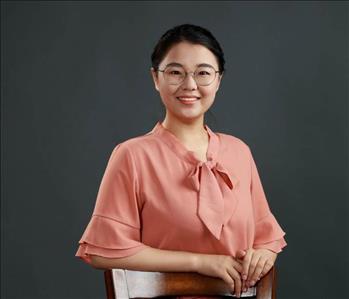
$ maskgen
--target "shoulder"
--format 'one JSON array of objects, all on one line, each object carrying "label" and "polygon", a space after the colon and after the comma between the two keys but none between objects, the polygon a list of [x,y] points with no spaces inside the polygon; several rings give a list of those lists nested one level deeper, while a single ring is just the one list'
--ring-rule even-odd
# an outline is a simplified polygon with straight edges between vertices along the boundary
[{"label": "shoulder", "polygon": [[138,156],[143,153],[148,152],[152,150],[159,145],[158,139],[152,134],[151,133],[147,133],[145,134],[129,138],[120,142],[115,145],[112,151],[112,155],[118,153],[118,155],[125,155],[133,157]]},{"label": "shoulder", "polygon": [[221,146],[224,149],[228,149],[236,151],[246,155],[249,155],[251,150],[250,151],[250,147],[245,140],[244,140],[240,137],[226,133],[222,132],[215,132],[215,133],[219,138]]}]

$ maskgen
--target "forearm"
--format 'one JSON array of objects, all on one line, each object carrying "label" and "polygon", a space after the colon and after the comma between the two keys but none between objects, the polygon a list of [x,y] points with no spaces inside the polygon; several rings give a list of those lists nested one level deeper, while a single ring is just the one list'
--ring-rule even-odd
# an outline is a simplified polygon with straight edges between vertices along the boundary
[{"label": "forearm", "polygon": [[190,252],[180,251],[163,250],[150,247],[148,247],[131,256],[120,258],[108,258],[92,255],[91,256],[91,263],[93,267],[100,269],[110,269],[114,268],[145,271],[172,272],[196,272],[197,263],[199,254]]}]

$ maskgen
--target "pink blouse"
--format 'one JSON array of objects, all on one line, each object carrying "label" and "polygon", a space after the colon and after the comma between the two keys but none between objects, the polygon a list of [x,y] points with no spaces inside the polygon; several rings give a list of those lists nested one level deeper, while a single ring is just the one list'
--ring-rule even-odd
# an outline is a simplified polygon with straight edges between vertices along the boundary
[{"label": "pink blouse", "polygon": [[100,185],[93,214],[89,223],[79,242],[79,246],[76,256],[90,264],[90,254],[111,258],[127,257],[135,254],[148,246],[166,250],[177,250],[210,254],[221,254],[234,256],[239,249],[264,248],[280,253],[287,244],[284,238],[285,233],[276,220],[269,207],[250,148],[239,138],[223,133],[214,132],[205,124],[205,128],[209,136],[209,142],[206,162],[200,161],[193,152],[188,150],[174,134],[168,130],[158,121],[153,129],[147,134],[129,139],[116,145],[111,154]]}]

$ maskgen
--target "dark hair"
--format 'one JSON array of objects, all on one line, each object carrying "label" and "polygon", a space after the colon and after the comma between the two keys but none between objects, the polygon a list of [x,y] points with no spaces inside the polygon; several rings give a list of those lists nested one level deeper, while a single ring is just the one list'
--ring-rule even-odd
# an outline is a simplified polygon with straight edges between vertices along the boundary
[{"label": "dark hair", "polygon": [[155,47],[151,56],[152,67],[156,70],[158,70],[159,65],[166,55],[172,46],[180,42],[186,41],[195,44],[199,44],[204,46],[210,50],[214,54],[218,61],[219,69],[219,73],[221,74],[225,71],[224,66],[225,62],[224,55],[223,51],[218,42],[209,30],[199,26],[191,24],[183,24],[174,27],[165,32],[161,37]]}]

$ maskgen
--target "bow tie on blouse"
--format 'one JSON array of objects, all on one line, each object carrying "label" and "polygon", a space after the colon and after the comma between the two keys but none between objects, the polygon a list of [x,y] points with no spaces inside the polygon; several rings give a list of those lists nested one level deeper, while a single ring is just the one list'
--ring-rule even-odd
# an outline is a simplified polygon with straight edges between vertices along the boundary
[{"label": "bow tie on blouse", "polygon": [[238,181],[235,177],[229,174],[220,163],[210,160],[206,162],[199,162],[194,169],[194,170],[189,176],[190,179],[195,189],[199,193],[198,210],[198,215],[210,232],[219,240],[221,235],[224,224],[229,220],[236,207],[237,199],[231,191],[235,188]]},{"label": "bow tie on blouse", "polygon": [[159,120],[151,132],[156,134],[175,151],[178,155],[194,165],[194,168],[188,176],[194,188],[198,193],[198,215],[210,232],[219,240],[221,235],[224,224],[227,223],[234,213],[237,205],[238,199],[235,195],[232,189],[237,187],[238,179],[234,176],[229,174],[220,163],[216,162],[219,151],[219,137],[205,124],[205,128],[210,137],[207,153],[208,162],[198,161],[193,152],[188,150],[179,140],[177,137],[164,127]]}]

